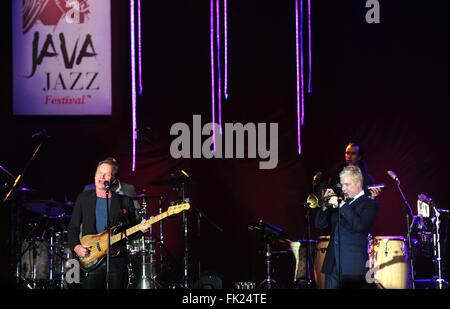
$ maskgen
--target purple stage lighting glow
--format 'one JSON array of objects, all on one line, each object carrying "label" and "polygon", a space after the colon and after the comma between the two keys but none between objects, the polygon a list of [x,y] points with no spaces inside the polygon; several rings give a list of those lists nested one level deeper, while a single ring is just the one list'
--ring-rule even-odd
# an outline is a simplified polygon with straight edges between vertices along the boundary
[{"label": "purple stage lighting glow", "polygon": [[211,92],[212,108],[212,112],[213,134],[213,152],[215,152],[216,137],[215,132],[215,81],[214,58],[214,0],[210,0],[210,42],[211,64]]},{"label": "purple stage lighting glow", "polygon": [[218,115],[220,134],[222,134],[222,97],[221,76],[221,69],[220,48],[221,44],[220,37],[220,0],[216,0],[216,28],[217,50],[217,64],[218,78],[217,76],[218,92],[217,96],[218,100]]},{"label": "purple stage lighting glow", "polygon": [[[300,33],[299,30],[299,9],[298,0],[295,0],[295,22],[296,44],[296,72],[297,104],[297,119],[298,141],[298,153],[301,154],[301,126],[302,122],[300,118],[303,117],[303,99],[302,92],[303,86],[303,67],[302,56],[303,50],[301,46],[302,44],[302,19],[300,16]],[[300,111],[300,105],[302,105],[302,114]],[[302,9],[300,7],[300,14],[302,13]],[[302,72],[300,73],[301,68]]]},{"label": "purple stage lighting glow", "polygon": [[312,40],[311,21],[311,0],[308,0],[308,43],[309,53],[308,51],[309,57],[309,69],[308,88],[308,93],[312,93]]},{"label": "purple stage lighting glow", "polygon": [[303,26],[304,22],[303,17],[303,0],[300,0],[300,43],[299,41],[300,47],[300,78],[301,84],[300,82],[301,88],[300,86],[301,102],[301,126],[305,125],[304,124],[304,52],[303,48],[304,44],[303,35]]},{"label": "purple stage lighting glow", "polygon": [[224,96],[226,101],[228,98],[228,15],[227,4],[227,0],[224,0]]},{"label": "purple stage lighting glow", "polygon": [[135,0],[130,0],[130,27],[131,49],[131,76],[132,90],[131,88],[132,94],[132,171],[135,172],[136,158],[136,143],[137,135],[136,130],[137,126],[136,121],[136,73],[135,60],[136,62],[135,55],[135,20],[134,16],[135,8]]},{"label": "purple stage lighting glow", "polygon": [[139,95],[142,95],[143,91],[142,74],[142,46],[141,33],[142,29],[141,22],[141,0],[138,0],[138,64],[139,70],[138,74],[139,78]]}]

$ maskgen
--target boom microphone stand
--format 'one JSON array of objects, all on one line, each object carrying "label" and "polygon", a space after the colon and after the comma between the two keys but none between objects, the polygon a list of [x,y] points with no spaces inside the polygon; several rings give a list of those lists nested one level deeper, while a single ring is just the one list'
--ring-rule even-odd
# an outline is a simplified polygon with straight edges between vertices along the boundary
[{"label": "boom microphone stand", "polygon": [[395,181],[399,192],[400,192],[402,198],[405,205],[403,208],[404,213],[405,212],[407,228],[407,236],[409,252],[410,273],[411,281],[411,285],[412,289],[415,289],[414,266],[413,259],[412,255],[413,255],[412,249],[411,234],[411,230],[409,218],[410,214],[413,219],[413,213],[412,209],[407,200],[400,186],[400,181],[396,174],[392,171],[387,171],[388,175]]}]

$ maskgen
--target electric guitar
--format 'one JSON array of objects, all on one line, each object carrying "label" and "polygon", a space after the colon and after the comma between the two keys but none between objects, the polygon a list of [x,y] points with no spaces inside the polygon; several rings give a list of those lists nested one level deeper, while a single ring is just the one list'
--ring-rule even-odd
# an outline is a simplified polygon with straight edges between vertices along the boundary
[{"label": "electric guitar", "polygon": [[[107,231],[93,235],[86,235],[80,238],[80,243],[91,251],[87,257],[79,257],[80,267],[84,272],[89,272],[95,269],[103,260],[107,254],[107,243],[108,239]],[[111,256],[117,255],[119,253],[117,250],[113,250],[113,245],[127,237],[141,230],[142,228],[147,229],[153,224],[165,218],[189,209],[190,205],[189,202],[168,207],[167,211],[153,217],[152,217],[144,223],[138,224],[124,231],[114,234],[117,227],[111,229],[110,243],[111,247],[110,248]]]}]

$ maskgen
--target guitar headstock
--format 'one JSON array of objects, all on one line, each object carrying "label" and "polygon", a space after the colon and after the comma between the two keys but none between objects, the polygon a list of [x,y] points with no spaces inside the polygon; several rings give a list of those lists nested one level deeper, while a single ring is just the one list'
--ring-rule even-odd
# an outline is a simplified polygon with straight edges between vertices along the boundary
[{"label": "guitar headstock", "polygon": [[170,206],[167,211],[168,214],[176,214],[182,212],[182,211],[190,209],[190,204],[188,203],[181,203],[183,204],[179,204],[172,206]]}]

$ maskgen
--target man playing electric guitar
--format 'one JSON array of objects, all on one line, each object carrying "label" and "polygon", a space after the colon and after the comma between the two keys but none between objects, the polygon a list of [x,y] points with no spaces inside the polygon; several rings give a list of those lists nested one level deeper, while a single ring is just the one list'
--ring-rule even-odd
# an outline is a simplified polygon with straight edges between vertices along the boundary
[{"label": "man playing electric guitar", "polygon": [[[78,195],[73,211],[71,220],[68,229],[68,236],[69,246],[81,260],[89,257],[92,250],[100,248],[91,248],[80,243],[80,236],[99,234],[105,230],[107,226],[107,204],[105,182],[112,182],[114,163],[108,160],[104,160],[98,163],[95,175],[95,190],[84,191]],[[126,226],[137,225],[133,202],[129,197],[109,192],[108,198],[110,213],[110,223],[111,227],[119,225]],[[126,245],[125,241],[122,241],[111,247],[109,282],[109,288],[114,289],[119,289],[124,288],[127,281],[127,258]],[[102,258],[91,267],[82,283],[82,287],[86,289],[101,289],[106,287],[106,258]],[[140,227],[142,232],[146,232],[148,226],[141,225]],[[101,250],[105,250],[103,241]],[[140,235],[132,235],[135,237]]]}]

